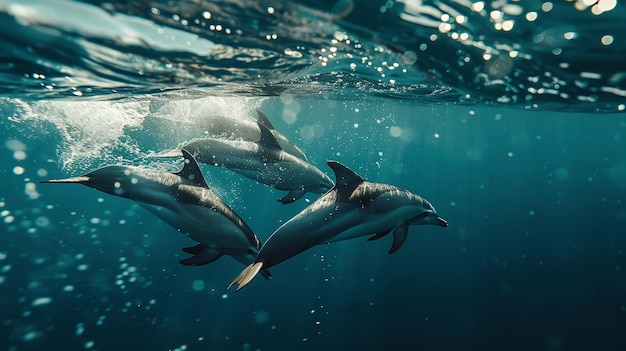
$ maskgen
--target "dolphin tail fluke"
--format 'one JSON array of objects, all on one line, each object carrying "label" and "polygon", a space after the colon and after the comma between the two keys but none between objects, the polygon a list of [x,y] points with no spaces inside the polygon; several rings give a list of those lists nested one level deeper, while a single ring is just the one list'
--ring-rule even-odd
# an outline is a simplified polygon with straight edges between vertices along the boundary
[{"label": "dolphin tail fluke", "polygon": [[75,177],[63,179],[54,179],[41,181],[40,183],[84,183],[89,181],[89,177],[87,176],[77,176],[79,177]]},{"label": "dolphin tail fluke", "polygon": [[234,292],[238,291],[245,286],[261,271],[264,262],[254,262],[245,268],[230,284],[227,289],[230,289],[233,285],[238,284],[237,288]]},{"label": "dolphin tail fluke", "polygon": [[370,241],[377,240],[387,235],[390,231],[391,230],[387,230],[387,231],[380,232],[375,234],[371,237],[366,240]]}]

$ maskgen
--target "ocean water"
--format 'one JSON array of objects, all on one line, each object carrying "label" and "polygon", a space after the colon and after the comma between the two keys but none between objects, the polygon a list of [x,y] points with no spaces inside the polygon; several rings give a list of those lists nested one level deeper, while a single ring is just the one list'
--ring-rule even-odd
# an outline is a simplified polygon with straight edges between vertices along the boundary
[{"label": "ocean water", "polygon": [[[136,1],[0,0],[0,156],[2,184],[0,195],[0,350],[475,350],[626,350],[626,171],[626,7],[615,1],[296,1]],[[256,279],[238,293],[225,288],[244,267],[228,256],[206,266],[190,267],[177,263],[188,256],[181,249],[195,244],[134,202],[79,185],[38,183],[45,179],[73,177],[111,164],[134,165],[176,172],[183,160],[151,157],[193,138],[207,136],[206,121],[216,116],[254,122],[258,107],[280,132],[302,149],[311,163],[333,178],[327,160],[341,161],[370,181],[394,184],[427,198],[450,227],[413,226],[401,250],[389,256],[390,237],[370,242],[365,237],[314,247],[272,268],[273,280]],[[275,201],[285,194],[224,169],[201,165],[211,189],[239,214],[262,240],[320,196],[310,193],[288,206]]]}]

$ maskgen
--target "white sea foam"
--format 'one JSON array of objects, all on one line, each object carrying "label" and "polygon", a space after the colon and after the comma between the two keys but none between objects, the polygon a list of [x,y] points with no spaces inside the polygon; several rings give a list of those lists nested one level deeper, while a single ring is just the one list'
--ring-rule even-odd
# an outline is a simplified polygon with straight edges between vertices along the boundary
[{"label": "white sea foam", "polygon": [[[131,163],[137,160],[141,163],[162,163],[164,160],[154,159],[147,160],[143,157],[151,150],[141,150],[139,143],[133,136],[132,132],[144,128],[144,123],[147,118],[152,118],[170,121],[167,133],[178,129],[191,128],[201,133],[202,125],[213,116],[225,117],[240,120],[244,119],[252,121],[256,118],[255,108],[263,101],[259,98],[233,97],[209,97],[182,99],[174,94],[167,94],[156,98],[108,101],[43,100],[32,103],[14,101],[15,106],[23,110],[17,118],[21,121],[33,121],[43,125],[52,124],[62,139],[62,143],[58,150],[54,150],[58,158],[58,162],[65,171],[72,173],[85,172],[94,168],[110,164]],[[28,141],[8,140],[7,146],[15,150],[25,150]],[[162,135],[159,130],[153,130],[153,136],[156,143]]]}]

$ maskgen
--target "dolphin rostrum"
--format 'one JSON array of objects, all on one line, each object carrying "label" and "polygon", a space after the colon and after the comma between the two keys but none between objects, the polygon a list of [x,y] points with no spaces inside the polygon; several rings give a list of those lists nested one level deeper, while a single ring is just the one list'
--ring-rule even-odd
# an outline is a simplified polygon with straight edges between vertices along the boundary
[{"label": "dolphin rostrum", "polygon": [[[223,167],[264,184],[271,186],[279,190],[289,191],[289,193],[278,201],[284,204],[291,203],[303,196],[306,192],[323,193],[332,188],[333,182],[329,177],[307,161],[293,155],[282,148],[265,124],[259,123],[258,125],[261,131],[261,138],[256,142],[241,140],[229,140],[213,138],[207,138],[197,139],[184,144],[182,148],[193,154],[197,161],[205,164]],[[179,155],[179,150],[158,155],[162,157],[171,157]]]},{"label": "dolphin rostrum", "polygon": [[393,230],[393,240],[389,253],[393,253],[401,247],[407,236],[409,225],[422,225],[431,224],[447,227],[448,223],[436,213],[432,205],[424,198],[392,185],[368,182],[353,171],[339,162],[329,161],[328,165],[332,168],[336,176],[336,185],[320,198],[277,229],[262,246],[254,262],[244,269],[229,286],[238,285],[237,291],[248,284],[261,269],[266,269],[282,262],[316,245],[339,241],[367,235],[373,235],[367,240],[374,240],[384,237]]},{"label": "dolphin rostrum", "polygon": [[[107,166],[81,176],[65,179],[41,181],[44,183],[79,183],[109,194],[133,200],[165,222],[198,243],[196,246],[182,249],[193,256],[179,262],[184,265],[196,266],[210,263],[225,255],[229,255],[246,265],[252,262],[260,246],[259,239],[241,218],[225,203],[210,190],[196,161],[186,150],[182,150],[184,165],[181,171],[174,173],[161,172],[141,167],[123,166]],[[270,278],[269,271],[264,271],[265,278]]]}]

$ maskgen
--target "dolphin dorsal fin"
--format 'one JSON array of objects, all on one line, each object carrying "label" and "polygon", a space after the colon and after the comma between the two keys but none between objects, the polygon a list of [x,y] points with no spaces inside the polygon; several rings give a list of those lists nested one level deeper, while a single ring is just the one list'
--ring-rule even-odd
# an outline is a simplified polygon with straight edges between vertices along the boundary
[{"label": "dolphin dorsal fin", "polygon": [[274,126],[272,124],[267,117],[264,112],[257,108],[256,111],[258,116],[257,123],[265,125],[269,130],[275,130]]},{"label": "dolphin dorsal fin", "polygon": [[270,148],[274,148],[280,150],[282,150],[281,146],[278,143],[276,139],[271,132],[269,128],[265,125],[261,123],[257,123],[261,131],[261,137],[260,139],[257,143],[265,146]]},{"label": "dolphin dorsal fin", "polygon": [[181,171],[173,174],[175,174],[190,181],[194,185],[209,188],[196,161],[192,155],[187,151],[183,149],[181,151],[183,155],[184,159],[184,165]]},{"label": "dolphin dorsal fin", "polygon": [[331,168],[335,172],[336,182],[335,188],[340,187],[345,187],[350,184],[354,183],[359,184],[364,181],[364,179],[346,166],[336,161],[328,161],[327,163]]}]

